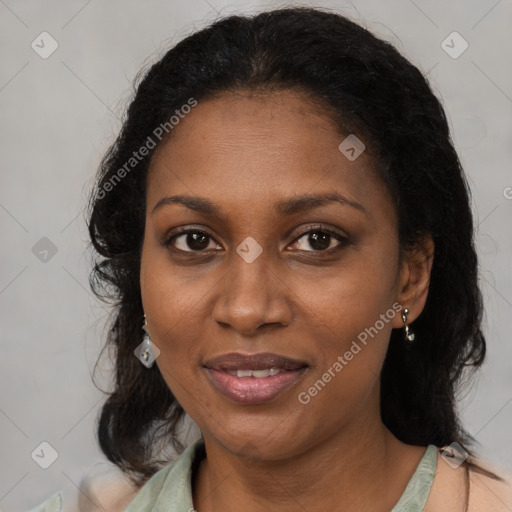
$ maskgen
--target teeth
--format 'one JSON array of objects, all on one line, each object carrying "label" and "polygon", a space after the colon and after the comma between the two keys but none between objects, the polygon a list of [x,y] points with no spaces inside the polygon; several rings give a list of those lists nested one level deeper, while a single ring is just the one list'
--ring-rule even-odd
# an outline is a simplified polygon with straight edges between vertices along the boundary
[{"label": "teeth", "polygon": [[265,369],[263,370],[253,371],[252,374],[253,376],[258,378],[262,378],[270,376],[271,372],[271,370],[269,369]]},{"label": "teeth", "polygon": [[256,378],[263,378],[280,374],[281,370],[274,368],[258,370],[233,370],[227,371],[228,374],[241,378],[255,377]]}]

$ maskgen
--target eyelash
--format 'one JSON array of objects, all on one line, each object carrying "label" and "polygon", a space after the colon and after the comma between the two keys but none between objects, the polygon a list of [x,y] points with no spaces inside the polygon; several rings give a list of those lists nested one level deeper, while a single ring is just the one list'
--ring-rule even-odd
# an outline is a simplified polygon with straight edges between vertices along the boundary
[{"label": "eyelash", "polygon": [[[348,245],[348,241],[345,236],[331,229],[318,225],[310,226],[308,230],[303,232],[296,236],[290,245],[292,245],[305,236],[311,233],[321,233],[329,235],[339,242],[337,246],[322,250],[310,250],[306,251],[302,250],[295,250],[299,252],[314,253],[328,255],[333,253]],[[203,229],[188,227],[183,227],[181,228],[177,228],[177,231],[171,236],[165,239],[163,245],[168,248],[171,247],[175,239],[185,234],[194,233],[199,233],[207,236],[211,241],[216,239]],[[174,249],[177,251],[183,253],[204,253],[208,251],[204,250],[193,251],[195,250],[184,251],[180,249]]]}]

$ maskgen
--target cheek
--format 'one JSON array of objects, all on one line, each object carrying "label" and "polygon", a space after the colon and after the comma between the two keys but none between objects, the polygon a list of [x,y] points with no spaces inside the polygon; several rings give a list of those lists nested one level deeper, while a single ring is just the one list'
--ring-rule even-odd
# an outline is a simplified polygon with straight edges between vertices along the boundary
[{"label": "cheek", "polygon": [[156,344],[161,351],[161,356],[156,360],[159,367],[163,365],[170,370],[169,364],[178,362],[182,367],[185,358],[194,348],[194,338],[198,336],[193,327],[198,324],[197,319],[197,308],[201,301],[201,287],[191,285],[190,281],[186,279],[186,271],[171,269],[164,250],[146,246],[143,251],[141,262],[141,291],[144,310],[147,316],[152,341]]},{"label": "cheek", "polygon": [[161,350],[156,362],[162,376],[170,390],[184,409],[196,419],[197,415],[194,412],[197,406],[197,401],[194,397],[201,396],[200,390],[196,388],[198,378],[199,366],[191,363],[199,360],[197,341],[201,331],[197,317],[196,309],[201,298],[200,294],[195,293],[195,288],[184,284],[180,278],[169,271],[160,271],[157,265],[147,265],[141,277],[143,303],[148,319],[150,329],[151,341]]},{"label": "cheek", "polygon": [[[384,258],[377,258],[363,251],[359,251],[348,258],[344,264],[334,269],[328,274],[303,276],[293,288],[294,294],[300,298],[301,312],[298,318],[305,317],[316,328],[324,329],[327,337],[347,341],[355,338],[378,321],[378,330],[391,331],[390,321],[396,314],[392,306],[396,297],[396,283],[397,268],[392,257]],[[379,319],[388,312],[383,325]]]},{"label": "cheek", "polygon": [[205,341],[208,337],[208,328],[205,324],[204,310],[208,295],[209,279],[189,279],[184,272],[170,268],[169,264],[164,262],[158,263],[158,254],[153,260],[149,250],[146,258],[142,260],[141,279],[142,300],[150,323],[151,340],[160,348],[160,355],[155,361],[166,384],[178,402],[203,432],[208,431],[210,424],[223,425],[225,421],[212,400],[205,400],[204,377],[201,373],[200,364]]},{"label": "cheek", "polygon": [[393,258],[380,259],[370,256],[357,258],[346,268],[338,271],[335,279],[314,282],[302,280],[300,288],[296,288],[296,294],[302,298],[301,315],[304,320],[304,332],[307,338],[314,340],[315,355],[317,363],[302,389],[308,396],[304,397],[304,402],[310,398],[318,401],[318,405],[341,399],[346,400],[345,405],[356,404],[372,389],[378,380],[387,349],[392,326],[392,321],[398,313],[399,305],[395,302],[396,292],[394,285],[397,269],[393,264]]}]

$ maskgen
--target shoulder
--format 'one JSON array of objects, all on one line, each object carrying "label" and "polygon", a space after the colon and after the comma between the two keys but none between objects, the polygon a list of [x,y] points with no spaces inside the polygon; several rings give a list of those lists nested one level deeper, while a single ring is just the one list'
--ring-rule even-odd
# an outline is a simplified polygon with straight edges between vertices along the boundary
[{"label": "shoulder", "polygon": [[43,502],[34,508],[33,508],[28,512],[62,512],[63,495],[62,491],[57,491]]},{"label": "shoulder", "polygon": [[79,486],[78,501],[76,495],[70,496],[65,496],[62,490],[56,492],[39,505],[28,512],[62,512],[65,510],[74,510],[82,512],[95,512],[98,510],[105,510],[111,512],[122,512],[138,493],[138,489],[132,486],[122,474],[119,470],[109,469],[107,470],[103,469],[100,473],[96,472],[92,475],[86,475],[81,481]]},{"label": "shoulder", "polygon": [[[512,508],[512,474],[509,472],[503,472],[493,468],[481,461],[477,460],[475,462],[478,467],[473,467],[469,471],[469,503],[468,512],[484,512],[488,511],[499,512],[509,512]],[[478,469],[479,467],[492,472],[503,480],[498,480]]]},{"label": "shoulder", "polygon": [[[439,512],[447,510],[467,510],[467,512],[510,512],[512,508],[512,474],[497,470],[487,463],[477,458],[472,458],[472,465],[463,464],[457,467],[448,464],[438,452],[435,477],[424,512]],[[494,473],[503,480],[493,478],[488,472]],[[464,508],[467,503],[467,509]]]},{"label": "shoulder", "polygon": [[[82,479],[80,486],[80,492],[78,496],[78,501],[72,509],[82,512],[94,512],[101,510],[112,512],[123,512],[130,504],[136,504],[139,511],[141,505],[151,503],[153,497],[157,495],[161,490],[169,472],[175,463],[171,463],[156,473],[139,489],[129,484],[125,478],[114,473],[97,475]],[[71,508],[69,501],[64,499],[63,492],[59,491],[48,497],[45,501],[28,512],[62,512]],[[62,503],[66,501],[65,509]]]},{"label": "shoulder", "polygon": [[[200,439],[191,445],[180,455],[151,476],[142,487],[134,487],[118,468],[108,464],[96,469],[81,480],[77,507],[71,508],[68,501],[63,509],[63,492],[59,491],[55,493],[29,512],[63,512],[64,508],[68,510],[77,510],[81,512],[94,512],[101,510],[112,512],[153,512],[155,503],[159,500],[167,503],[170,498],[180,504],[191,502],[191,474],[193,462],[199,454],[201,458],[203,445]],[[179,507],[185,510],[192,507]]]},{"label": "shoulder", "polygon": [[83,512],[96,512],[99,510],[105,510],[111,512],[121,512],[132,501],[140,489],[132,485],[119,468],[109,463],[98,465],[93,472],[83,477],[79,484],[80,490],[78,494],[78,511]]}]

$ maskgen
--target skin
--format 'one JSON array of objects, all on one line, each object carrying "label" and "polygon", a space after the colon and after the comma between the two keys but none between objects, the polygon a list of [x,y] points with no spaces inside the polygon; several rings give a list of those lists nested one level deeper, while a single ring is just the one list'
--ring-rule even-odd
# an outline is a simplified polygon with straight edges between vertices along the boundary
[{"label": "skin", "polygon": [[[434,247],[430,238],[400,259],[396,214],[390,194],[376,173],[367,150],[351,162],[337,148],[345,137],[319,108],[296,91],[227,93],[200,103],[174,129],[170,138],[157,147],[148,176],[146,222],[141,265],[142,298],[152,340],[162,351],[156,362],[169,388],[203,433],[208,457],[201,463],[193,485],[194,507],[202,512],[217,510],[229,511],[298,510],[389,511],[399,498],[425,450],[399,442],[382,423],[379,411],[379,377],[392,329],[404,327],[399,312],[368,343],[306,406],[298,402],[298,394],[309,389],[350,347],[364,329],[373,325],[395,302],[409,309],[408,323],[415,321],[426,303]],[[202,365],[207,359],[230,352],[272,352],[308,362],[308,369],[298,384],[269,403],[243,406],[227,399],[212,386]],[[275,213],[275,203],[300,195],[336,192],[365,209],[335,202],[285,215]],[[220,216],[200,213],[178,203],[155,206],[161,199],[179,194],[210,199],[220,210]],[[332,236],[328,247],[339,249],[329,255],[308,243],[308,232],[320,232],[319,225],[346,237],[341,243]],[[203,253],[186,244],[186,234],[165,245],[178,227],[191,227],[209,234]],[[262,253],[249,264],[235,250],[250,235],[262,247]]]}]

